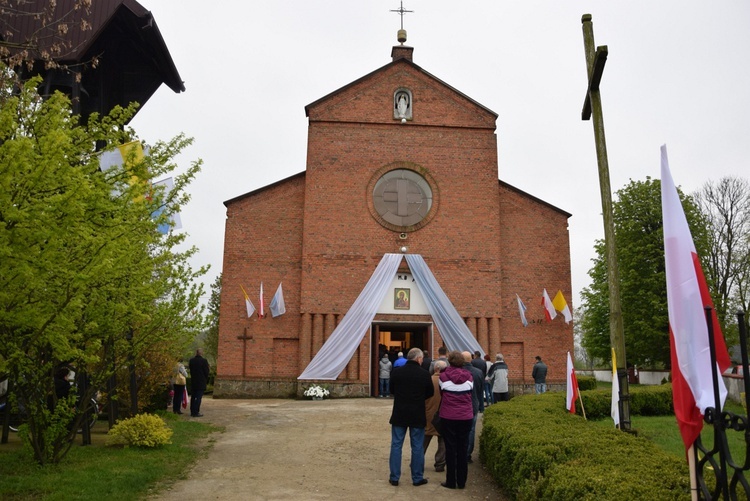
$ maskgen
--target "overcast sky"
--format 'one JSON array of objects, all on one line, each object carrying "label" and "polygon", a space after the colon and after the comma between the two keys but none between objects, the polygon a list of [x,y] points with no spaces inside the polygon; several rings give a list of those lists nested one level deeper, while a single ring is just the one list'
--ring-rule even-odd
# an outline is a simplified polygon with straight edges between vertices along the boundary
[{"label": "overcast sky", "polygon": [[[694,0],[668,1],[488,1],[404,0],[404,26],[417,65],[497,113],[499,179],[572,214],[569,223],[573,294],[572,307],[578,306],[580,290],[588,285],[594,241],[604,237],[592,121],[580,120],[587,82],[581,23],[582,14],[592,13],[596,45],[608,45],[609,54],[601,86],[612,192],[635,180],[659,177],[659,146],[666,143],[674,182],[689,193],[728,174],[750,177],[750,3],[743,0],[707,2]],[[148,144],[183,132],[196,141],[178,160],[181,170],[200,157],[205,165],[190,189],[193,201],[182,211],[182,221],[189,243],[201,249],[193,264],[211,264],[207,285],[222,270],[225,201],[305,170],[308,126],[303,107],[391,61],[390,54],[400,23],[398,0],[317,0],[257,1],[139,0],[154,16],[187,90],[177,95],[163,84],[130,124]]]}]

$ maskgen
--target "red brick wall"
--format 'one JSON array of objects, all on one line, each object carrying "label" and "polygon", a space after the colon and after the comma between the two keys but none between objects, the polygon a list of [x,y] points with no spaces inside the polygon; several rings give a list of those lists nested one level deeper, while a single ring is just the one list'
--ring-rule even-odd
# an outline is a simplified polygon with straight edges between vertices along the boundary
[{"label": "red brick wall", "polygon": [[[573,309],[571,288],[570,255],[567,215],[516,189],[500,183],[502,232],[501,251],[503,258],[502,302],[503,308],[501,331],[504,342],[524,342],[524,376],[530,377],[535,355],[540,355],[549,368],[548,380],[565,381],[566,351],[573,351],[573,324],[566,325],[560,315],[551,322],[544,321],[544,311],[541,305],[542,289],[546,288],[551,300],[560,289],[571,309]],[[530,324],[525,328],[521,323],[515,294],[519,295],[527,308],[526,316]]]},{"label": "red brick wall", "polygon": [[[246,377],[295,377],[299,374],[297,364],[297,339],[300,326],[299,302],[305,175],[301,174],[267,188],[240,198],[228,204],[225,236],[217,368],[217,377],[243,377],[243,351]],[[259,288],[263,281],[267,317],[259,319],[256,313],[251,320],[247,318],[243,294],[240,286],[244,287],[255,307],[260,309]],[[276,318],[271,317],[268,306],[281,281],[288,313]],[[275,368],[274,360],[285,359],[289,362]],[[237,338],[245,335],[252,338],[245,341]],[[274,345],[274,338],[286,340]]]}]

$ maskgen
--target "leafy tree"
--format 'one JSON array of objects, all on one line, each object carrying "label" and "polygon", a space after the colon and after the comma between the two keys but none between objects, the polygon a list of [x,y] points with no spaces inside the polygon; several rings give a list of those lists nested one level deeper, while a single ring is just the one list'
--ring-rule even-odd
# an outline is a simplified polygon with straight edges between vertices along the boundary
[{"label": "leafy tree", "polygon": [[[199,302],[202,287],[195,280],[207,270],[192,270],[187,261],[195,249],[180,253],[176,249],[186,235],[162,234],[156,229],[189,200],[185,190],[200,168],[200,160],[175,179],[173,191],[151,190],[151,182],[176,168],[171,159],[192,141],[181,136],[155,144],[143,159],[130,154],[123,166],[101,172],[96,144],[112,148],[136,138],[134,132],[124,127],[136,107],[116,108],[107,116],[92,115],[85,126],[71,113],[70,100],[58,92],[44,101],[36,91],[40,79],[33,79],[15,88],[8,78],[0,92],[0,340],[0,373],[10,373],[14,389],[15,406],[24,405],[29,417],[27,436],[38,463],[58,462],[67,452],[89,398],[119,368],[131,361],[142,368],[153,350],[178,355],[203,326]],[[83,394],[58,402],[52,377],[60,366],[71,366],[88,383]],[[163,367],[148,366],[150,372],[164,371],[163,381],[169,377],[171,363]],[[153,215],[160,206],[166,209],[157,217]]]},{"label": "leafy tree", "polygon": [[750,183],[745,179],[734,177],[725,177],[715,183],[707,182],[695,195],[696,201],[706,215],[712,237],[711,244],[705,257],[705,274],[711,286],[712,296],[724,334],[736,333],[737,327],[734,312],[740,310],[747,312],[750,305],[750,236]]},{"label": "leafy tree", "polygon": [[208,326],[205,339],[205,356],[212,362],[210,367],[214,368],[218,353],[219,312],[222,281],[222,275],[220,272],[211,286],[211,295],[208,304],[208,316],[207,320]]},{"label": "leafy tree", "polygon": [[[644,181],[632,181],[616,193],[617,200],[613,204],[617,254],[620,276],[621,305],[625,335],[626,354],[628,363],[653,367],[670,367],[670,357],[661,202],[660,181],[648,178]],[[596,257],[590,273],[591,285],[582,291],[582,302],[586,313],[582,321],[583,345],[591,357],[606,360],[611,360],[609,328],[609,297],[607,285],[607,266],[603,240],[595,243]],[[699,255],[705,255],[707,233],[701,212],[691,198],[680,195]]]}]

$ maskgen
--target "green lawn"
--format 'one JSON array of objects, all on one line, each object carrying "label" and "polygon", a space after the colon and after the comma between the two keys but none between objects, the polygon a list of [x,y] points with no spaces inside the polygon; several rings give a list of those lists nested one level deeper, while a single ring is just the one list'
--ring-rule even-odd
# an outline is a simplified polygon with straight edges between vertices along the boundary
[{"label": "green lawn", "polygon": [[211,432],[222,430],[193,420],[182,420],[171,414],[162,415],[173,430],[172,444],[160,448],[150,449],[105,447],[103,444],[107,429],[107,422],[99,422],[93,429],[91,446],[80,446],[80,436],[69,453],[60,464],[40,467],[33,461],[30,454],[23,451],[17,436],[12,434],[10,444],[0,444],[0,500],[63,500],[67,501],[101,499],[112,501],[139,499],[156,490],[166,487],[166,483],[175,477],[174,473],[182,471],[199,456],[210,443],[206,438]]},{"label": "green lawn", "polygon": [[[632,416],[632,427],[638,435],[651,441],[667,452],[682,458],[685,458],[685,451],[675,416]],[[744,460],[745,450],[744,432],[739,432],[727,430],[727,440],[733,457],[741,462]],[[714,443],[714,427],[705,424],[700,437],[705,448],[710,449]],[[726,402],[725,409],[741,416],[746,414],[741,405],[733,402]],[[613,427],[613,421],[609,419],[590,421],[597,426],[608,427]]]}]

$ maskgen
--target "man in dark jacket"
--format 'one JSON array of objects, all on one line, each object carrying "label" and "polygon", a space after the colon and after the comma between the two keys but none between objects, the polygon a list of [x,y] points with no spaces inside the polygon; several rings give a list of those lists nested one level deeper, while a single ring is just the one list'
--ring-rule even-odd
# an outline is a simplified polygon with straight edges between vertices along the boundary
[{"label": "man in dark jacket", "polygon": [[548,369],[546,365],[542,360],[540,356],[535,356],[535,363],[532,370],[532,377],[535,383],[535,389],[537,394],[544,393],[546,392],[546,378]]},{"label": "man in dark jacket", "polygon": [[472,366],[473,366],[480,370],[482,374],[482,381],[487,375],[487,365],[480,352],[475,350],[473,357],[471,361]]},{"label": "man in dark jacket", "polygon": [[478,417],[478,413],[483,413],[484,409],[484,373],[472,364],[472,356],[469,351],[462,352],[465,362],[464,368],[473,374],[473,390],[472,394],[473,412],[473,421],[469,435],[467,456],[469,464],[473,462],[472,455],[475,443],[475,438],[476,422]]},{"label": "man in dark jacket", "polygon": [[209,365],[207,360],[203,356],[203,349],[197,349],[195,356],[189,360],[189,368],[191,379],[191,398],[190,405],[191,417],[200,417],[204,416],[200,412],[202,397],[207,387],[209,376]]},{"label": "man in dark jacket", "polygon": [[434,394],[434,388],[428,371],[422,368],[423,354],[421,348],[412,348],[407,355],[406,363],[401,367],[394,368],[391,373],[391,393],[394,398],[392,413],[389,422],[392,426],[391,450],[389,460],[390,473],[389,480],[391,485],[397,486],[401,475],[402,447],[408,427],[411,447],[411,460],[410,465],[413,486],[425,485],[428,481],[424,477],[424,459],[423,446],[426,424],[425,401]]}]

